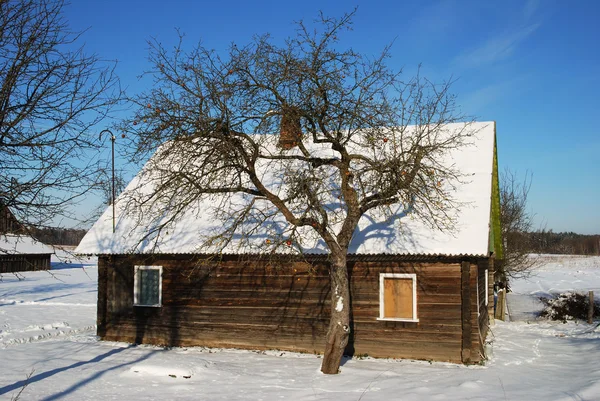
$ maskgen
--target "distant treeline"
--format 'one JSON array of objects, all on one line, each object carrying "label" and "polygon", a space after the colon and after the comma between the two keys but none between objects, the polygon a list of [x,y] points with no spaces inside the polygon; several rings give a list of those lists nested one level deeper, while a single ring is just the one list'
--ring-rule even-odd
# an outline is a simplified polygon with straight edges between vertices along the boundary
[{"label": "distant treeline", "polygon": [[50,245],[78,245],[81,240],[87,231],[82,229],[62,228],[30,228],[29,231],[35,238],[44,243]]},{"label": "distant treeline", "polygon": [[551,230],[541,230],[536,232],[524,233],[511,233],[514,237],[514,243],[519,243],[519,247],[533,253],[565,254],[582,255],[600,255],[600,235],[585,235],[572,232],[564,232],[556,233]]}]

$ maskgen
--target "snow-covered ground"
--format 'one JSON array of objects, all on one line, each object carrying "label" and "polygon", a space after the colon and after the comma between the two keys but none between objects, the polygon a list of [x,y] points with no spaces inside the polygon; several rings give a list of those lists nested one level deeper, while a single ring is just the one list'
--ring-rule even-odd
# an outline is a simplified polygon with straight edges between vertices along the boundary
[{"label": "snow-covered ground", "polygon": [[172,399],[195,400],[469,400],[599,400],[600,393],[600,329],[582,322],[557,323],[536,320],[534,313],[540,306],[534,300],[540,295],[567,290],[595,290],[600,296],[600,257],[551,257],[547,256],[531,279],[514,282],[508,302],[516,322],[496,322],[489,337],[492,342],[490,360],[483,366],[466,366],[405,360],[353,359],[344,362],[341,375],[327,376],[319,372],[320,356],[275,351],[263,352],[199,348],[164,348],[98,341],[94,335],[97,268],[86,260],[54,265],[51,276],[48,272],[24,273],[25,281],[5,274],[0,283],[0,399],[12,399],[27,382],[20,400],[168,400]]},{"label": "snow-covered ground", "polygon": [[594,257],[563,255],[541,255],[532,257],[539,259],[534,272],[528,279],[515,280],[511,285],[512,293],[509,294],[509,311],[513,321],[520,321],[535,320],[537,311],[541,310],[543,306],[539,298],[554,296],[567,291],[577,291],[585,293],[591,290],[600,298],[600,257]]},{"label": "snow-covered ground", "polygon": [[79,258],[59,249],[52,257],[52,270],[48,272],[34,272],[20,273],[16,276],[11,274],[2,274],[0,284],[0,346],[35,341],[51,337],[63,336],[82,331],[88,332],[95,330],[95,322],[97,291],[97,271],[96,260],[90,260],[86,257]]}]

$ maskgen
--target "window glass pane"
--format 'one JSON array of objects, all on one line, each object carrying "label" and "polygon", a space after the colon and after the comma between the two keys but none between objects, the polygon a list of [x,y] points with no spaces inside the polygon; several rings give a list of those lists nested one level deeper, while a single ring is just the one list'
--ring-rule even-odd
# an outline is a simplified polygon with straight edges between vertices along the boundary
[{"label": "window glass pane", "polygon": [[410,278],[384,278],[384,318],[398,318],[413,319],[413,280]]},{"label": "window glass pane", "polygon": [[139,278],[139,304],[144,305],[155,305],[159,304],[159,289],[160,271],[157,269],[150,270],[138,270]]}]

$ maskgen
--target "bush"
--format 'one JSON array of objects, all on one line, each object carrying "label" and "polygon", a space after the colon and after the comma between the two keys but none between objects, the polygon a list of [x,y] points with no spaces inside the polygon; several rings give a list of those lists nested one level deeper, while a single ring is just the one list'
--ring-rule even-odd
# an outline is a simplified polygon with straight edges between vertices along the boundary
[{"label": "bush", "polygon": [[[586,320],[588,316],[589,300],[588,294],[584,294],[573,292],[560,293],[556,298],[540,298],[545,305],[545,307],[540,314],[541,317],[553,320],[559,320],[565,323],[569,320]],[[594,317],[596,318],[600,317],[600,302],[594,301]]]}]

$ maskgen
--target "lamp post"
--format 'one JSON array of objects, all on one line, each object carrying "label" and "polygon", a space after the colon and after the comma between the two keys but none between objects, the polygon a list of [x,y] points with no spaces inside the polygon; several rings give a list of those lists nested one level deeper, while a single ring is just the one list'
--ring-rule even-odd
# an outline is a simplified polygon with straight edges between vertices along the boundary
[{"label": "lamp post", "polygon": [[111,135],[112,153],[112,182],[111,189],[112,197],[111,195],[112,211],[112,222],[113,234],[115,231],[115,164],[114,149],[116,137],[109,129],[105,129],[99,133],[99,139],[101,139],[103,133],[107,133]]}]

